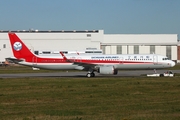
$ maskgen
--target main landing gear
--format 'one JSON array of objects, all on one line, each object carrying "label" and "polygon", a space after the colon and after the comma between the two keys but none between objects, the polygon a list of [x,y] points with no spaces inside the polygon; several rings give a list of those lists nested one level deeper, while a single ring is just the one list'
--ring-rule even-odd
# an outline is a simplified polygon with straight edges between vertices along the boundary
[{"label": "main landing gear", "polygon": [[95,77],[95,74],[93,70],[92,72],[88,72],[86,76],[89,77]]}]

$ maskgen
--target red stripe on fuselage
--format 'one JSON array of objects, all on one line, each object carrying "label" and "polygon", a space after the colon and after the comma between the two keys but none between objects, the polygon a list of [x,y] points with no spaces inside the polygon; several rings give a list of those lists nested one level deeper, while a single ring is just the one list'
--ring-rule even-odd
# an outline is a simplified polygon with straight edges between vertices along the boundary
[{"label": "red stripe on fuselage", "polygon": [[[88,59],[90,60],[86,59],[87,60],[81,59],[67,59],[73,62],[71,63],[76,62],[80,63],[95,64],[104,64],[102,63],[106,64],[110,63],[109,64],[115,63],[113,64],[142,64],[153,63],[153,62],[137,61],[125,61],[109,60],[92,60]],[[34,57],[36,56],[32,57],[34,58],[28,57],[25,58],[26,62],[45,63],[70,63],[68,62],[62,58],[48,58]]]}]

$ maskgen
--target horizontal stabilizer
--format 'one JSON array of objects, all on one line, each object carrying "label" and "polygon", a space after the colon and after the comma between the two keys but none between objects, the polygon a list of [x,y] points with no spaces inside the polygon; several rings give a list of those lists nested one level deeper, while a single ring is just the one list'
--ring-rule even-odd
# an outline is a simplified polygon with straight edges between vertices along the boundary
[{"label": "horizontal stabilizer", "polygon": [[8,57],[10,58],[5,58],[7,61],[12,62],[17,64],[18,63],[22,61],[25,61],[23,60],[14,58]]}]

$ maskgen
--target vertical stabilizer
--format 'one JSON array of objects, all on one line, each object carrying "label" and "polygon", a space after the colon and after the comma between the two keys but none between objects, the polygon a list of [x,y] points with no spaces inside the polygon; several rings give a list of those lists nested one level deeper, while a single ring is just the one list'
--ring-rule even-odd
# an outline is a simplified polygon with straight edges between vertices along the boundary
[{"label": "vertical stabilizer", "polygon": [[15,33],[8,33],[11,45],[12,50],[14,55],[17,59],[25,59],[25,60],[30,62],[31,60],[32,62],[32,58],[35,56],[27,47],[19,38]]}]

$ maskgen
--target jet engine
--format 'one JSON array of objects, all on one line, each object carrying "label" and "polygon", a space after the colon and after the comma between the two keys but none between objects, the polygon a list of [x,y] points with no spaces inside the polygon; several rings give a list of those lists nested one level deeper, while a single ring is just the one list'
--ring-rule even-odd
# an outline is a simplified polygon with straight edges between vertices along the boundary
[{"label": "jet engine", "polygon": [[109,74],[116,75],[118,72],[118,70],[113,67],[115,66],[100,66],[98,70],[98,73],[103,74]]}]

